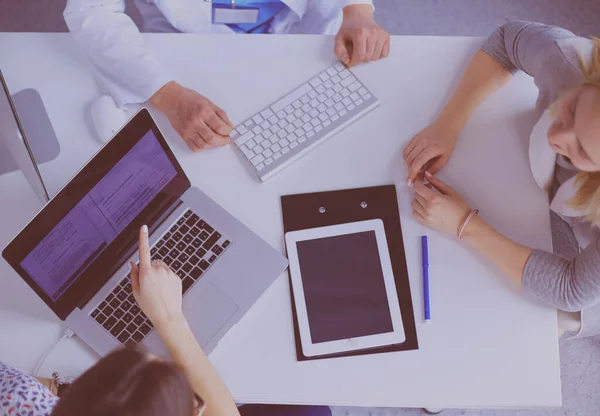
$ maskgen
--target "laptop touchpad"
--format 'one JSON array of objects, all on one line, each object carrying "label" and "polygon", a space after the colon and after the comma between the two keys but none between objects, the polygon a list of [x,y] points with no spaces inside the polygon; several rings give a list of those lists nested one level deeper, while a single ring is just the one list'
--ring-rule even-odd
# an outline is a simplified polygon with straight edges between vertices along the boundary
[{"label": "laptop touchpad", "polygon": [[183,307],[183,311],[200,345],[204,348],[238,310],[238,305],[210,284],[202,284],[192,289],[184,298]]}]

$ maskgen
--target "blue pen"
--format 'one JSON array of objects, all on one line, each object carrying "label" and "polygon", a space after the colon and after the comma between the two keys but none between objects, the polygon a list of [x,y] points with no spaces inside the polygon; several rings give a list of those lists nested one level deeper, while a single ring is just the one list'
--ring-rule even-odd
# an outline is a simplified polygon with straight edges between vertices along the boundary
[{"label": "blue pen", "polygon": [[429,321],[431,319],[430,314],[430,307],[429,280],[428,269],[429,265],[428,258],[428,245],[427,236],[421,236],[422,258],[423,287],[424,307],[424,317],[425,321]]}]

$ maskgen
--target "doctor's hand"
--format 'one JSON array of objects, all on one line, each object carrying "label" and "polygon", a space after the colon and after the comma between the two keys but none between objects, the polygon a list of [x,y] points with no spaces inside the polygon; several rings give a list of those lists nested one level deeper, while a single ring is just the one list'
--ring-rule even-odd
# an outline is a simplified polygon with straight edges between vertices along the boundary
[{"label": "doctor's hand", "polygon": [[471,209],[467,202],[451,187],[439,179],[426,172],[425,177],[429,184],[425,184],[421,179],[417,179],[414,183],[414,199],[412,203],[413,215],[416,220],[422,224],[439,231],[454,235],[458,235],[459,229],[469,214]]},{"label": "doctor's hand", "polygon": [[432,174],[437,173],[448,161],[456,145],[458,134],[454,133],[451,129],[439,122],[435,122],[425,128],[415,136],[412,139],[406,146],[403,151],[403,158],[408,167],[408,185],[412,184],[418,177],[421,172],[425,170]]},{"label": "doctor's hand", "polygon": [[347,6],[343,9],[343,22],[335,39],[335,47],[334,52],[343,63],[348,66],[355,66],[362,62],[374,61],[388,56],[390,51],[390,36],[387,31],[375,22],[373,15],[373,7],[370,5],[358,4]]},{"label": "doctor's hand", "polygon": [[182,309],[182,281],[163,261],[152,261],[148,240],[148,230],[145,225],[139,232],[139,266],[131,261],[131,279],[132,291],[137,303],[159,332],[164,329],[170,324],[184,319]]},{"label": "doctor's hand", "polygon": [[150,103],[165,114],[175,129],[181,136],[192,151],[196,152],[206,149],[225,145],[230,142],[229,135],[233,129],[233,125],[228,118],[225,112],[208,99],[193,90],[186,88],[173,80],[166,84],[149,99]]}]

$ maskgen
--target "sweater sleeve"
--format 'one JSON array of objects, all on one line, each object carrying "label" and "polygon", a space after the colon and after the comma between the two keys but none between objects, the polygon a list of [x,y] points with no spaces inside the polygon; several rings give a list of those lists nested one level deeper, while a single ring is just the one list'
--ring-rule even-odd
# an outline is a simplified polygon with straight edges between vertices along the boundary
[{"label": "sweater sleeve", "polygon": [[558,40],[577,37],[572,32],[559,27],[546,25],[539,23],[520,21],[511,21],[498,28],[485,42],[481,49],[493,57],[511,72],[523,71],[536,79],[545,69],[544,60],[555,52],[561,53],[557,45]]},{"label": "sweater sleeve", "polygon": [[600,239],[590,245],[579,254],[577,242],[570,226],[555,213],[551,213],[554,253],[538,250],[534,251],[526,263],[523,275],[523,288],[526,292],[543,301],[559,309],[567,311],[579,311],[594,305],[600,301]]}]

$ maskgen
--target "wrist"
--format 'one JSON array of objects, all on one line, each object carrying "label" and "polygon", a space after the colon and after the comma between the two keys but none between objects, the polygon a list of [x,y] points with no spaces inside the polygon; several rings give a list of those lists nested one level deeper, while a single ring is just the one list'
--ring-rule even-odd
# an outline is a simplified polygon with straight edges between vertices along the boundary
[{"label": "wrist", "polygon": [[472,245],[474,244],[481,232],[483,230],[487,227],[487,223],[478,215],[474,215],[469,221],[466,225],[463,231],[462,236],[462,240],[463,240]]},{"label": "wrist", "polygon": [[343,15],[344,19],[348,18],[359,17],[367,17],[373,20],[374,12],[374,7],[368,4],[355,4],[353,5],[349,5],[343,8]]},{"label": "wrist", "polygon": [[166,319],[162,321],[155,323],[155,328],[161,337],[165,342],[169,339],[174,338],[187,331],[190,330],[187,320],[183,314],[183,311]]},{"label": "wrist", "polygon": [[150,97],[149,102],[155,107],[160,110],[164,112],[163,108],[168,105],[169,98],[172,94],[172,91],[176,89],[180,85],[174,81],[170,81],[165,84],[157,91]]},{"label": "wrist", "polygon": [[437,118],[434,123],[439,126],[441,130],[449,133],[454,139],[456,141],[465,124],[461,119],[461,118],[447,113],[443,111]]}]

